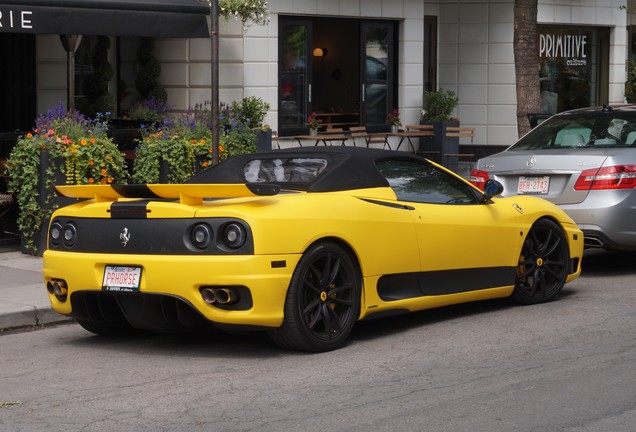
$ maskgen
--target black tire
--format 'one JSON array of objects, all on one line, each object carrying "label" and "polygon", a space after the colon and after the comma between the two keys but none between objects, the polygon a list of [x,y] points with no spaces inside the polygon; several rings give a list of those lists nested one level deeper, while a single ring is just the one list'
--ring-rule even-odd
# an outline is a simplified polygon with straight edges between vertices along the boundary
[{"label": "black tire", "polygon": [[332,242],[325,242],[313,246],[304,254],[293,274],[287,294],[284,312],[284,320],[281,327],[269,332],[270,338],[281,348],[315,352],[323,352],[337,349],[345,343],[359,315],[360,306],[361,278],[358,270],[352,259],[344,249]]},{"label": "black tire", "polygon": [[118,325],[114,325],[99,321],[86,320],[80,319],[76,319],[77,323],[86,330],[97,335],[106,336],[119,336],[132,334],[136,331],[132,327],[126,324]]},{"label": "black tire", "polygon": [[511,298],[520,304],[534,304],[543,303],[554,299],[565,284],[568,272],[569,256],[569,250],[566,237],[562,229],[553,221],[546,219],[539,219],[531,228],[523,244],[517,270],[515,287]]}]

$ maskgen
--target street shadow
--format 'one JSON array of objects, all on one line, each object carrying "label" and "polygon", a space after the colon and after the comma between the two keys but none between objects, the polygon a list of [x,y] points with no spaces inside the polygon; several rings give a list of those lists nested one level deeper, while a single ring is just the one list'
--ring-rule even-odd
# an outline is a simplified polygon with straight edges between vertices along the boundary
[{"label": "street shadow", "polygon": [[359,340],[371,340],[401,333],[409,331],[415,328],[430,326],[450,320],[461,319],[466,319],[470,316],[491,313],[521,306],[517,305],[506,299],[495,299],[461,304],[431,309],[383,318],[365,320],[357,323],[350,338],[352,341]]},{"label": "street shadow", "polygon": [[606,251],[598,249],[589,249],[585,251],[582,263],[582,277],[601,277],[627,275],[632,274],[636,274],[636,252],[620,251]]}]

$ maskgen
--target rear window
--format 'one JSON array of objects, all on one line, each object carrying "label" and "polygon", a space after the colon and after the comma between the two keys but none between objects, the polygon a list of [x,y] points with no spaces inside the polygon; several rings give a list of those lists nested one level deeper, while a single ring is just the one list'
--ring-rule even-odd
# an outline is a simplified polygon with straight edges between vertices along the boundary
[{"label": "rear window", "polygon": [[571,148],[616,148],[636,146],[636,118],[633,113],[599,113],[576,115],[567,115],[554,117],[542,123],[512,146],[510,150],[543,150]]},{"label": "rear window", "polygon": [[247,183],[269,182],[282,183],[298,183],[309,184],[315,181],[327,166],[327,160],[322,158],[279,158],[265,159],[252,159],[244,166],[244,178]]}]

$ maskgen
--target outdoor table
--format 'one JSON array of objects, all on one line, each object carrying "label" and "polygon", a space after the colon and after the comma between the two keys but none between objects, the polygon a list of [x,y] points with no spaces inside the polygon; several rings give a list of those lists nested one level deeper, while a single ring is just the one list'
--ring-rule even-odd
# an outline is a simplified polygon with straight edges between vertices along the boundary
[{"label": "outdoor table", "polygon": [[340,141],[342,146],[344,146],[346,142],[352,136],[343,134],[320,134],[316,135],[299,135],[294,137],[298,142],[301,148],[302,146],[302,140],[315,140],[315,146],[317,146],[321,141],[325,146],[329,145],[333,145],[333,141]]}]

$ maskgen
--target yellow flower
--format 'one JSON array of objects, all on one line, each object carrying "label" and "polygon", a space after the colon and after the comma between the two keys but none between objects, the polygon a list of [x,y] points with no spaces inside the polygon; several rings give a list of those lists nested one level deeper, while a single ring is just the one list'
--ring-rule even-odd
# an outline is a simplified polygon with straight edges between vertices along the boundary
[{"label": "yellow flower", "polygon": [[86,146],[88,143],[89,142],[85,139],[81,139],[80,143],[82,146]]},{"label": "yellow flower", "polygon": [[26,137],[30,139],[31,138],[34,136],[30,133],[27,133]]}]

